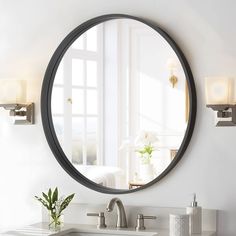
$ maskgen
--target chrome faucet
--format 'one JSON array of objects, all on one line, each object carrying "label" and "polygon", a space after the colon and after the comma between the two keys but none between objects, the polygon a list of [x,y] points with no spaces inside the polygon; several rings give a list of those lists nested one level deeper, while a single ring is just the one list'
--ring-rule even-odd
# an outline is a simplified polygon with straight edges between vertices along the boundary
[{"label": "chrome faucet", "polygon": [[111,212],[113,210],[115,203],[117,206],[117,222],[116,227],[119,228],[125,228],[129,227],[127,225],[126,215],[123,203],[122,202],[119,198],[112,198],[108,204],[106,209],[107,209],[108,212]]}]

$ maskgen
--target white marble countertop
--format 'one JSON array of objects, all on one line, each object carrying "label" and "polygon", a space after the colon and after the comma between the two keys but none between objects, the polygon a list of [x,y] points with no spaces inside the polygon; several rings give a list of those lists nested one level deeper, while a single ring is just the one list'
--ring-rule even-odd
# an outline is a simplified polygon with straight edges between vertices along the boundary
[{"label": "white marble countertop", "polygon": [[[148,229],[144,231],[137,231],[133,228],[121,229],[117,230],[116,228],[112,227],[108,227],[104,229],[97,229],[95,225],[91,225],[71,224],[65,224],[61,230],[60,232],[54,232],[49,230],[48,227],[48,223],[40,223],[24,227],[17,229],[8,231],[0,234],[0,235],[11,236],[45,236],[56,235],[61,236],[71,232],[92,233],[99,233],[106,234],[109,236],[111,234],[120,235],[147,236],[169,236],[169,231],[164,229]],[[194,236],[216,236],[215,232],[206,231],[201,234],[194,234]]]}]

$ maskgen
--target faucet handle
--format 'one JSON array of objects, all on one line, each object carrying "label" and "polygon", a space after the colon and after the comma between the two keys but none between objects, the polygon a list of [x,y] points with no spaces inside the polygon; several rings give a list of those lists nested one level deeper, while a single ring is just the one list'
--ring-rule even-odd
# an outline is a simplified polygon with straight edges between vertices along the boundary
[{"label": "faucet handle", "polygon": [[135,229],[138,230],[144,230],[146,229],[144,225],[144,219],[155,219],[158,217],[154,216],[145,216],[142,214],[138,214],[137,217],[136,221],[136,225]]},{"label": "faucet handle", "polygon": [[100,212],[98,213],[87,213],[87,216],[93,216],[98,217],[98,221],[97,226],[98,229],[105,228],[107,227],[105,223],[105,219],[104,212]]}]

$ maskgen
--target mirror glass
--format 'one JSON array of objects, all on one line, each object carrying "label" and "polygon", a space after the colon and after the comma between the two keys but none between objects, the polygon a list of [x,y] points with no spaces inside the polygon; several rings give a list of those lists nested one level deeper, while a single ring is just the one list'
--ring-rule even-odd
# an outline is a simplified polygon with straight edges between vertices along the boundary
[{"label": "mirror glass", "polygon": [[173,49],[164,38],[148,25],[132,19],[116,19],[103,22],[91,28],[78,37],[68,49],[62,59],[55,75],[52,91],[51,103],[52,119],[57,138],[67,158],[79,172],[92,181],[105,187],[116,189],[132,189],[141,187],[159,176],[173,161],[183,140],[187,128],[189,111],[188,88],[184,71],[178,58]]}]

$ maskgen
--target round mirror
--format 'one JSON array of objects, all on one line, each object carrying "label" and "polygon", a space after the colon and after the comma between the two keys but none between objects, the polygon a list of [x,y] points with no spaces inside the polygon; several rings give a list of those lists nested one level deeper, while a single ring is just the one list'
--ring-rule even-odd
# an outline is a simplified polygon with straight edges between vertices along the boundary
[{"label": "round mirror", "polygon": [[185,151],[190,140],[194,126],[196,111],[196,98],[194,82],[189,66],[183,54],[173,40],[160,28],[139,18],[123,15],[105,15],[88,21],[78,27],[67,36],[57,49],[50,62],[45,75],[42,92],[41,105],[43,125],[48,142],[54,154],[61,165],[71,176],[84,185],[98,191],[108,193],[125,193],[139,190],[149,186],[162,178],[174,167]]}]

